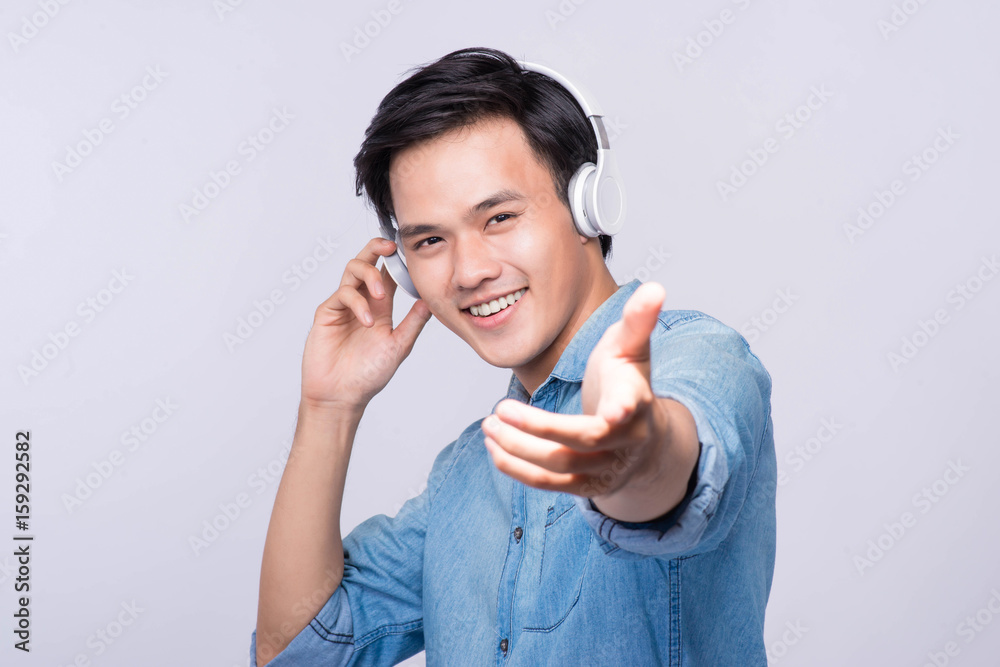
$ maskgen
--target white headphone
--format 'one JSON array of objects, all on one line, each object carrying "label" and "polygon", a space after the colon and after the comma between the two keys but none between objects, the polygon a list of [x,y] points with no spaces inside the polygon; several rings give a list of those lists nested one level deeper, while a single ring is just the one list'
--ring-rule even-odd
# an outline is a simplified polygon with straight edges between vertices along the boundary
[{"label": "white headphone", "polygon": [[[541,73],[553,79],[569,91],[580,105],[592,124],[597,140],[597,163],[587,162],[579,167],[568,183],[568,198],[573,219],[579,233],[588,237],[617,234],[623,225],[626,208],[625,195],[603,121],[603,115],[591,96],[560,74],[545,66],[518,60],[519,65],[525,70]],[[393,254],[383,257],[389,272],[394,281],[415,299],[420,298],[408,272],[397,225],[394,236],[389,235],[379,224],[379,231],[383,237],[394,241],[397,249]]]}]

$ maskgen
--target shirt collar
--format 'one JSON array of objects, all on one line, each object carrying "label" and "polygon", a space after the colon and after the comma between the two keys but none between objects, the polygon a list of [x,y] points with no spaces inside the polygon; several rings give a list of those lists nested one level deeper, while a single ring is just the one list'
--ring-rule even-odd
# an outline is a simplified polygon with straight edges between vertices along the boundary
[{"label": "shirt collar", "polygon": [[[546,380],[540,384],[535,393],[556,378],[570,382],[582,382],[590,354],[608,327],[622,317],[624,305],[641,284],[637,278],[623,285],[619,286],[618,290],[593,311],[568,344],[557,363]],[[531,397],[513,372],[508,387],[507,397],[527,403]]]}]

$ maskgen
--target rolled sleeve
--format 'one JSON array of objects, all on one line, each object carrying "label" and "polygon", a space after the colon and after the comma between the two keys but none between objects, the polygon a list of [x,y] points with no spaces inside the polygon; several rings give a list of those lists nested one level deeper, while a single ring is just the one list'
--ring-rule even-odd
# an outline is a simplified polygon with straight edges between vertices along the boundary
[{"label": "rolled sleeve", "polygon": [[[317,667],[321,665],[345,665],[349,663],[354,652],[352,615],[345,588],[342,584],[334,592],[314,619],[277,655],[267,663],[267,667]],[[250,667],[257,667],[256,654],[256,630],[251,634],[250,657]]]},{"label": "rolled sleeve", "polygon": [[715,549],[725,538],[736,521],[747,496],[762,446],[774,446],[764,442],[770,417],[771,377],[737,331],[698,311],[663,311],[651,340],[651,380],[654,396],[676,400],[689,410],[696,425],[700,450],[697,464],[682,502],[667,514],[648,522],[624,522],[603,515],[588,498],[578,497],[574,500],[583,517],[599,536],[605,553],[616,558],[637,559],[653,556],[667,558],[694,555]]},{"label": "rolled sleeve", "polygon": [[[463,442],[461,437],[445,447],[436,457],[425,488],[419,495],[406,501],[395,516],[375,515],[361,523],[343,539],[344,569],[342,581],[317,614],[267,666],[272,667],[348,665],[380,665],[395,664],[423,650],[423,578],[424,544],[433,499],[450,472]],[[252,631],[250,648],[251,666],[256,667],[256,631]]]}]

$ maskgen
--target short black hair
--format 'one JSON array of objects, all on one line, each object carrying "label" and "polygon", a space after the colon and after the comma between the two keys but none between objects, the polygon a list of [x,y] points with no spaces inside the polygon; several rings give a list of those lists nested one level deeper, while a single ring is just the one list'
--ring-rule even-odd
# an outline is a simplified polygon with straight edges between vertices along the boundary
[{"label": "short black hair", "polygon": [[[389,166],[393,154],[413,144],[483,120],[504,117],[512,119],[519,125],[536,157],[550,171],[558,198],[568,207],[568,182],[581,163],[597,161],[597,141],[592,127],[583,110],[569,91],[553,79],[538,72],[523,70],[517,60],[503,52],[492,48],[474,47],[454,51],[429,64],[409,70],[416,72],[395,86],[382,100],[366,131],[360,150],[354,159],[356,174],[356,196],[367,194],[383,229],[392,234],[394,213],[389,182]],[[599,240],[605,262],[611,253],[612,238],[601,234]]]}]

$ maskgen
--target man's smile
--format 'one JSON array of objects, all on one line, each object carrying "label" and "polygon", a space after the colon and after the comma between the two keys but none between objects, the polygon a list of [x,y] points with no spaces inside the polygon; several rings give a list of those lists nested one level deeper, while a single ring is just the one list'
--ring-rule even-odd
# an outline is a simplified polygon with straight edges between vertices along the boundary
[{"label": "man's smile", "polygon": [[477,327],[488,329],[496,328],[504,323],[513,316],[514,312],[529,288],[525,287],[514,292],[462,310],[466,317],[470,318]]}]

